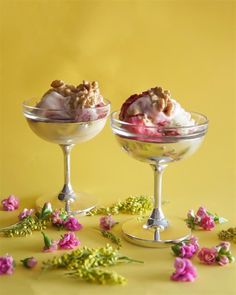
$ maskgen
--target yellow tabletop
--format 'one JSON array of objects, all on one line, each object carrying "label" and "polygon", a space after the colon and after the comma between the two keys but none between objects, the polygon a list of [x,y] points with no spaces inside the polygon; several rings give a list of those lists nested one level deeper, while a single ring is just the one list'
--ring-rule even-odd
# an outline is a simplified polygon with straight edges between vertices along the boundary
[{"label": "yellow tabletop", "polygon": [[[172,215],[184,219],[189,208],[197,209],[200,205],[230,220],[227,224],[218,226],[211,232],[199,231],[193,232],[199,239],[201,246],[211,247],[219,243],[217,234],[221,229],[236,226],[235,211],[235,110],[235,1],[205,1],[97,0],[91,1],[41,0],[1,0],[0,5],[1,39],[0,120],[0,199],[14,193],[20,198],[20,210],[11,212],[0,211],[0,227],[14,222],[21,209],[34,206],[36,199],[43,194],[50,196],[61,189],[63,178],[63,161],[61,152],[58,146],[43,141],[31,132],[23,117],[21,104],[25,99],[42,96],[48,89],[52,80],[61,79],[69,83],[79,84],[83,80],[99,80],[102,95],[111,101],[113,110],[119,109],[123,101],[132,94],[158,85],[168,89],[186,110],[204,113],[210,120],[209,131],[201,148],[189,159],[170,165],[164,175],[163,191],[164,199],[168,201],[164,206],[168,216]],[[54,254],[42,253],[42,235],[35,231],[32,236],[25,238],[0,238],[0,256],[10,253],[18,263],[13,276],[0,276],[1,294],[82,294],[129,294],[133,292],[140,294],[235,294],[235,263],[224,267],[201,265],[196,257],[192,260],[198,271],[198,277],[194,283],[173,283],[169,278],[174,269],[174,258],[169,248],[161,249],[151,249],[135,246],[122,239],[121,253],[145,262],[142,264],[119,265],[113,268],[129,280],[126,286],[102,286],[90,284],[65,277],[62,271],[40,272],[41,262]],[[122,152],[108,124],[102,133],[90,141],[74,147],[72,154],[72,184],[81,190],[97,196],[101,204],[111,204],[128,196],[153,193],[153,173],[148,165],[137,161]],[[82,244],[91,247],[102,247],[107,241],[97,231],[99,216],[79,218],[85,229],[77,233]],[[40,264],[31,271],[20,266],[19,260],[32,255],[38,258]],[[120,223],[113,230],[120,237],[122,223],[131,216],[119,214],[116,218]],[[46,233],[57,240],[61,233],[49,228]],[[236,256],[236,247],[232,244],[232,252]]]}]

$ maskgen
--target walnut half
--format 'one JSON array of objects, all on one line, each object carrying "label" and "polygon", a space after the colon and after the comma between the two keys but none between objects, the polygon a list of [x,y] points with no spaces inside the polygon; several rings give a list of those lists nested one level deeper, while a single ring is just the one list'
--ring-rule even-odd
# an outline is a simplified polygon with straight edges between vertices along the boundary
[{"label": "walnut half", "polygon": [[173,104],[171,100],[171,96],[170,92],[171,91],[165,90],[162,89],[164,88],[156,86],[158,87],[152,88],[148,91],[148,93],[151,98],[153,105],[159,112],[163,112],[166,116],[170,116],[173,110]]}]

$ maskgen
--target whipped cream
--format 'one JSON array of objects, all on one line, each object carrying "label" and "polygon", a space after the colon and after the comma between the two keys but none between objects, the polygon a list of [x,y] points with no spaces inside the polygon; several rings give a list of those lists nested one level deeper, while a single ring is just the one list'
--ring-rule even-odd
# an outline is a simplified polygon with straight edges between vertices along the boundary
[{"label": "whipped cream", "polygon": [[37,111],[50,119],[68,120],[85,121],[89,121],[98,119],[102,116],[101,112],[98,107],[106,106],[103,97],[100,93],[98,82],[94,81],[92,82],[84,81],[77,86],[66,84],[61,80],[56,80],[51,83],[51,88],[43,96],[40,102],[35,106],[41,110]]},{"label": "whipped cream", "polygon": [[135,95],[131,96],[122,106],[120,115],[120,119],[128,122],[132,121],[132,118],[136,116],[141,117],[143,116],[143,124],[146,126],[154,126],[158,125],[166,127],[176,127],[193,126],[195,123],[191,116],[189,112],[185,111],[177,101],[172,98],[169,91],[163,91],[161,87],[156,87],[142,93],[143,94]]}]

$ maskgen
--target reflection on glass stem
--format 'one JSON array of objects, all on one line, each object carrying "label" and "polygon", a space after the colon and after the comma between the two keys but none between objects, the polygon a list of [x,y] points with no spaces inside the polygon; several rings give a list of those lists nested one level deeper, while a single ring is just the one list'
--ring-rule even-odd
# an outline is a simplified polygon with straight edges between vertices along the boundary
[{"label": "reflection on glass stem", "polygon": [[153,210],[145,225],[144,224],[144,228],[148,229],[151,228],[158,228],[161,230],[163,230],[168,227],[168,222],[164,215],[163,211],[162,210],[162,175],[164,170],[167,165],[163,164],[157,164],[155,165],[150,165],[153,167],[154,173],[154,202],[153,206],[154,206]]},{"label": "reflection on glass stem", "polygon": [[64,156],[64,185],[61,192],[59,193],[58,198],[60,201],[64,201],[65,203],[65,209],[67,213],[70,213],[70,203],[75,201],[76,195],[76,194],[73,189],[71,184],[70,177],[70,153],[72,149],[75,146],[72,144],[70,145],[60,145],[60,146],[62,149]]}]

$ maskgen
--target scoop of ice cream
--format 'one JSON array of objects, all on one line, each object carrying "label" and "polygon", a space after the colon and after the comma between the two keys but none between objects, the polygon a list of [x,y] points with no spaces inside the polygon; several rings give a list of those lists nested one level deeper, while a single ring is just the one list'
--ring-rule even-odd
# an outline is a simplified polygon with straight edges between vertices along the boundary
[{"label": "scoop of ice cream", "polygon": [[95,120],[101,117],[101,112],[98,108],[105,105],[103,97],[100,93],[98,82],[94,81],[92,82],[84,81],[77,86],[67,84],[61,80],[56,80],[51,83],[51,87],[43,96],[41,100],[36,107],[40,109],[39,111],[41,115],[45,116],[50,119],[67,120],[86,121]]},{"label": "scoop of ice cream", "polygon": [[185,111],[177,101],[172,98],[170,93],[168,90],[164,90],[160,87],[151,88],[151,89],[140,94],[135,94],[128,98],[122,106],[119,116],[120,120],[132,123],[138,122],[139,125],[148,126],[171,127],[190,126],[194,125],[194,121],[191,117],[191,114]]},{"label": "scoop of ice cream", "polygon": [[71,116],[69,106],[69,100],[68,98],[63,96],[57,92],[55,91],[50,91],[43,96],[41,100],[37,105],[37,108],[40,108],[39,112],[41,116],[43,116],[56,119],[70,119]]}]

